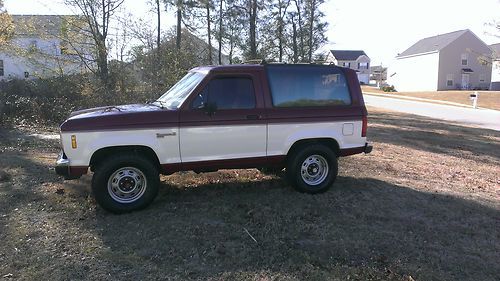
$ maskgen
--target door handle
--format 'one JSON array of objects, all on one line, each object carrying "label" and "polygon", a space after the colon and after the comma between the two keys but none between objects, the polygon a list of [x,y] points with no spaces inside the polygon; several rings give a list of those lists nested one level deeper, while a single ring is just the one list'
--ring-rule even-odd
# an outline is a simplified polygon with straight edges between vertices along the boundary
[{"label": "door handle", "polygon": [[248,115],[245,117],[249,120],[256,120],[261,119],[261,116],[256,114],[251,114],[253,115]]}]

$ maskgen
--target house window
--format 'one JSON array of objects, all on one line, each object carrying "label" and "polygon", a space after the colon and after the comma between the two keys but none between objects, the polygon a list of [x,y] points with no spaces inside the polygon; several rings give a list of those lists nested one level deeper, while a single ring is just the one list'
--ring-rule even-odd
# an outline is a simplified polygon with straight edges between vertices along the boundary
[{"label": "house window", "polygon": [[358,69],[368,69],[369,65],[369,63],[367,62],[360,62],[362,63],[358,63]]},{"label": "house window", "polygon": [[486,78],[485,79],[485,74],[480,74],[479,77],[479,82],[485,82]]},{"label": "house window", "polygon": [[27,72],[24,72],[24,76],[25,78],[29,78],[29,72],[25,71]]},{"label": "house window", "polygon": [[448,74],[447,77],[447,87],[452,87],[454,82],[453,79],[453,74]]},{"label": "house window", "polygon": [[461,55],[461,63],[463,66],[467,66],[468,64],[468,57],[467,53],[465,53]]},{"label": "house window", "polygon": [[345,62],[344,61],[343,66],[346,67],[350,68],[351,64],[350,62]]},{"label": "house window", "polygon": [[4,61],[2,60],[0,60],[0,76],[4,76]]}]

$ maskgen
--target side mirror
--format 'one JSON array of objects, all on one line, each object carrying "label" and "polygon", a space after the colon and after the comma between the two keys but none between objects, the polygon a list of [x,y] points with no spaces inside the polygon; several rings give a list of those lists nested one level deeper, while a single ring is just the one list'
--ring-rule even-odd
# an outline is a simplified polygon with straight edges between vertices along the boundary
[{"label": "side mirror", "polygon": [[214,103],[204,103],[203,106],[203,108],[206,114],[210,116],[214,115],[217,110],[217,105]]}]

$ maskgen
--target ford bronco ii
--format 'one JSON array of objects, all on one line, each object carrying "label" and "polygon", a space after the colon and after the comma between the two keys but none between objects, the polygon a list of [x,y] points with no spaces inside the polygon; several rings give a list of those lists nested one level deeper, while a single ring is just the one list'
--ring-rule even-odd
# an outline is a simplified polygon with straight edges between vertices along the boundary
[{"label": "ford bronco ii", "polygon": [[96,200],[104,209],[116,213],[122,213],[144,208],[152,202],[157,194],[160,182],[159,175],[189,170],[200,172],[239,168],[261,168],[269,170],[285,170],[285,175],[292,186],[300,192],[317,193],[326,191],[335,181],[338,171],[338,157],[371,152],[372,146],[367,143],[367,112],[355,71],[331,65],[297,64],[267,64],[263,65],[240,65],[199,67],[191,70],[180,81],[153,103],[103,107],[74,112],[60,127],[62,150],[56,164],[56,172],[68,179],[76,179],[89,171],[93,171],[92,190]]}]

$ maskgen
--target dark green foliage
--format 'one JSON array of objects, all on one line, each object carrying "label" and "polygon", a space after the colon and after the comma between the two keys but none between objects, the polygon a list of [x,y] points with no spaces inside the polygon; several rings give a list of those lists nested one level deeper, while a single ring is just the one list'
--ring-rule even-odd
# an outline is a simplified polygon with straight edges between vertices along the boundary
[{"label": "dark green foliage", "polygon": [[[72,75],[45,79],[31,80],[15,80],[0,83],[0,125],[15,124],[39,124],[56,125],[65,120],[72,111],[87,108],[95,107],[109,104],[103,95],[104,89],[98,79],[92,75]],[[140,85],[132,82],[134,77],[117,76],[112,74],[114,104],[131,103],[144,102],[146,99],[147,94],[141,89]],[[120,83],[127,81],[125,86]]]},{"label": "dark green foliage", "polygon": [[381,87],[381,90],[385,92],[397,92],[394,86],[392,85],[390,86],[385,86]]}]

